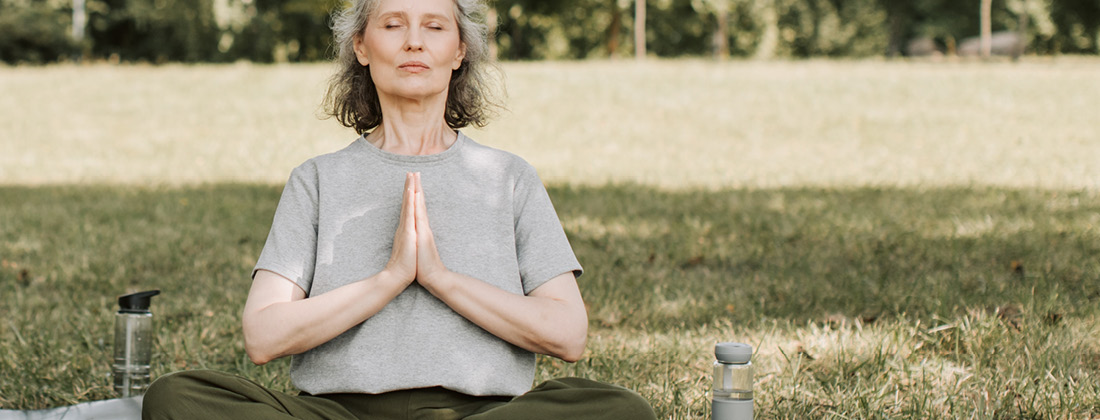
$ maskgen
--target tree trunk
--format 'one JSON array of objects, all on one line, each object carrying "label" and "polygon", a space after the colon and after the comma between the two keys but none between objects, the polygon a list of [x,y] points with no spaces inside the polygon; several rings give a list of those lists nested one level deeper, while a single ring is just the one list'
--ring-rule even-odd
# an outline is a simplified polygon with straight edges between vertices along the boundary
[{"label": "tree trunk", "polygon": [[635,0],[634,38],[635,48],[635,56],[636,60],[643,60],[646,56],[646,32],[645,28],[646,16],[646,5],[645,0]]},{"label": "tree trunk", "polygon": [[1018,60],[1025,52],[1030,39],[1028,30],[1030,15],[1030,2],[1026,0],[1024,2],[1024,10],[1019,14],[1017,31],[1019,39],[1018,45],[1013,49],[1012,60]]},{"label": "tree trunk", "polygon": [[764,27],[763,33],[757,47],[754,58],[759,59],[770,59],[775,56],[779,41],[778,14],[774,0],[760,2],[765,4],[756,6],[764,8],[758,13]]},{"label": "tree trunk", "polygon": [[987,58],[991,56],[991,50],[992,46],[991,41],[992,28],[991,21],[991,14],[992,0],[981,0],[981,8],[980,12],[981,26],[980,40],[981,44],[981,56]]},{"label": "tree trunk", "polygon": [[611,22],[608,29],[607,38],[607,51],[610,58],[616,58],[620,40],[621,24],[621,12],[618,6],[618,0],[609,0],[609,4],[611,13]]},{"label": "tree trunk", "polygon": [[720,1],[716,9],[717,27],[715,35],[715,49],[716,57],[720,60],[725,60],[729,58],[728,30],[729,10],[727,0],[718,0]]},{"label": "tree trunk", "polygon": [[73,10],[72,17],[72,37],[75,42],[79,44],[83,41],[86,30],[85,29],[87,18],[84,0],[73,0],[72,3]]}]

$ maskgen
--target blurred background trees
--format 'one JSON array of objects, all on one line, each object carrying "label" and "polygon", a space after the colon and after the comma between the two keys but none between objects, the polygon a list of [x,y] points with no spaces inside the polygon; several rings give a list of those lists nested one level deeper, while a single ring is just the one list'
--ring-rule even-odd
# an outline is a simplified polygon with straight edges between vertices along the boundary
[{"label": "blurred background trees", "polygon": [[[740,57],[850,57],[854,56],[954,54],[981,31],[979,0],[490,0],[496,20],[496,45],[499,58],[512,60],[632,57],[637,49],[635,28],[644,33],[646,55],[663,57],[693,56]],[[0,60],[10,63],[39,63],[80,58],[157,62],[292,61],[324,60],[330,56],[330,12],[343,4],[343,0],[0,0]],[[1028,54],[1095,54],[1100,52],[1100,0],[992,0],[990,26],[994,34],[1015,34]],[[74,36],[74,7],[79,10],[82,2],[87,24]],[[635,25],[639,5],[644,5],[645,25]]]}]

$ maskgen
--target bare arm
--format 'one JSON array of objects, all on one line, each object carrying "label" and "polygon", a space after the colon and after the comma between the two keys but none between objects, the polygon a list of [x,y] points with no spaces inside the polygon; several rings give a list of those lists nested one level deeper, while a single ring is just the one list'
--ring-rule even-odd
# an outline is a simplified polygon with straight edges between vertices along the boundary
[{"label": "bare arm", "polygon": [[573,272],[568,272],[557,276],[538,287],[525,296],[511,293],[474,278],[450,271],[442,264],[428,221],[427,211],[418,173],[413,178],[416,186],[417,281],[430,292],[462,316],[503,340],[532,352],[549,355],[571,362],[579,360],[586,346],[588,318]]},{"label": "bare arm", "polygon": [[385,305],[404,290],[408,283],[384,271],[374,276],[342,287],[315,297],[305,298],[305,292],[293,282],[274,272],[259,269],[254,279],[243,314],[243,327],[246,351],[253,362],[260,365],[284,356],[301,353],[328,341],[379,312]]},{"label": "bare arm", "polygon": [[259,270],[255,275],[243,313],[243,328],[246,351],[253,362],[261,365],[283,356],[301,353],[328,341],[374,315],[404,290],[415,279],[416,261],[415,227],[413,222],[414,198],[411,174],[406,179],[401,221],[396,232],[391,258],[384,270],[372,276],[320,295],[307,298],[304,290],[288,279],[271,271]]},{"label": "bare arm", "polygon": [[464,317],[501,339],[532,352],[554,356],[569,362],[575,362],[582,357],[586,343],[588,319],[574,275],[570,272],[558,276],[545,283],[526,296],[510,293],[477,279],[446,270],[429,281],[418,280],[426,289]]}]

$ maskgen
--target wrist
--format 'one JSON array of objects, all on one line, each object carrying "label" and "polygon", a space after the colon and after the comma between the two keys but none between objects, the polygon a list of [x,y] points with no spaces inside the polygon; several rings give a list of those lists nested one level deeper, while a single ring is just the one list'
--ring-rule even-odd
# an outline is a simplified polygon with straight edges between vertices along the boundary
[{"label": "wrist", "polygon": [[375,276],[376,280],[382,283],[391,283],[401,285],[407,285],[411,283],[415,280],[415,276],[401,275],[400,273],[389,268],[385,268]]},{"label": "wrist", "polygon": [[446,294],[453,282],[453,277],[448,269],[444,268],[443,269],[433,270],[429,272],[422,273],[418,273],[416,281],[431,292],[434,295]]}]

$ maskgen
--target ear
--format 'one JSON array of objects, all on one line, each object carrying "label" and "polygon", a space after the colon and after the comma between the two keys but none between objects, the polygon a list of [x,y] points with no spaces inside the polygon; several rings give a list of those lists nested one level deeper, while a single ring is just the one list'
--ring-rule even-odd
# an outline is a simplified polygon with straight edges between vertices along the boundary
[{"label": "ear", "polygon": [[364,31],[353,37],[353,48],[359,63],[363,66],[369,65],[369,57],[365,43],[364,36],[365,38],[365,29]]},{"label": "ear", "polygon": [[460,43],[455,59],[452,65],[452,70],[458,70],[461,66],[466,54],[466,43]]}]

